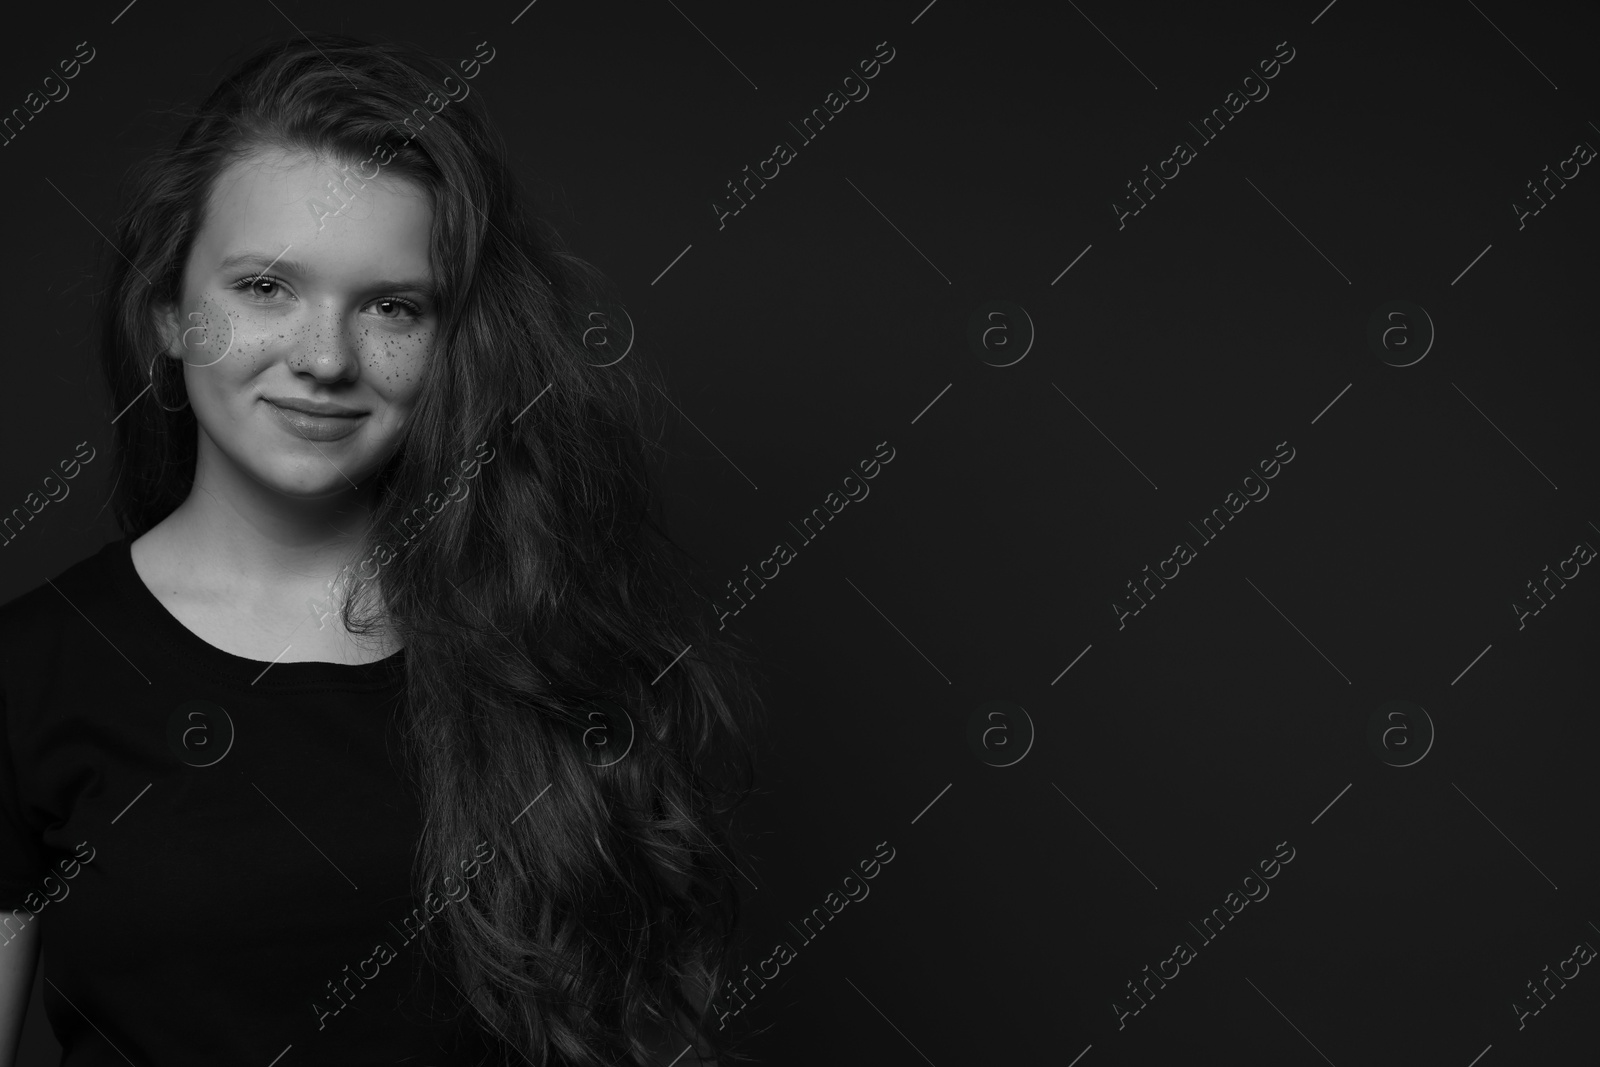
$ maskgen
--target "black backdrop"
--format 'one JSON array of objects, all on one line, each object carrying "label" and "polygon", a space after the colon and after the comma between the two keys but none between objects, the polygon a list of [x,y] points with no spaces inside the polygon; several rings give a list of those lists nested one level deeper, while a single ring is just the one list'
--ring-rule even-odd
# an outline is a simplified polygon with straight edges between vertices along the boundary
[{"label": "black backdrop", "polygon": [[[97,2],[36,11],[4,36],[0,104],[9,111],[86,38],[96,57],[0,154],[7,211],[9,329],[0,506],[10,510],[81,440],[109,449],[109,415],[85,327],[93,257],[113,214],[112,178],[149,147],[155,111],[203,91],[227,64],[268,36],[314,29],[397,36],[454,60],[487,40],[496,56],[475,82],[558,228],[621,284],[641,357],[665,361],[674,404],[668,517],[715,593],[786,540],[797,552],[732,620],[764,653],[774,728],[764,741],[761,796],[749,806],[747,958],[755,968],[784,940],[796,953],[732,1022],[769,1064],[1535,1064],[1591,1062],[1600,986],[1574,947],[1599,942],[1594,638],[1600,587],[1574,546],[1598,545],[1590,314],[1600,182],[1582,161],[1600,140],[1587,6],[1455,2],[1410,11],[1359,0],[1211,5],[981,5],[957,0],[752,6],[713,0],[355,5]],[[113,538],[100,462],[1,551],[0,597],[16,596]],[[792,529],[883,441],[894,457],[810,544]],[[894,56],[810,144],[792,128],[883,42]],[[885,841],[894,860],[808,944],[794,927]],[[796,156],[719,229],[715,202],[782,139]],[[36,994],[25,1063],[54,1062]],[[1239,110],[1210,141],[1197,126],[1229,102]],[[1239,512],[1209,541],[1201,520],[1230,504]],[[1201,920],[1229,905],[1239,913],[1210,941]],[[1292,54],[1268,82],[1243,80],[1262,61]],[[1273,479],[1243,480],[1283,446]]]}]

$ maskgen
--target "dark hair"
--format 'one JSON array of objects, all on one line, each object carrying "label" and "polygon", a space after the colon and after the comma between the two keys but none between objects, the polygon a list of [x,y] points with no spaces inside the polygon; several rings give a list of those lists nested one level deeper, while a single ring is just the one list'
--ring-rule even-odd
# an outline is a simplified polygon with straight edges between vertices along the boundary
[{"label": "dark hair", "polygon": [[[382,171],[419,183],[434,199],[431,249],[441,328],[402,444],[379,473],[371,530],[398,529],[482,441],[494,450],[472,493],[432,516],[412,544],[369,577],[358,571],[340,617],[355,634],[387,622],[404,645],[407,754],[426,817],[413,874],[418,894],[485,840],[496,849],[465,899],[428,925],[430,954],[450,951],[450,970],[487,1028],[536,1064],[607,1065],[660,1052],[673,1031],[722,1056],[708,999],[727,980],[740,907],[728,816],[752,782],[751,718],[762,710],[749,670],[755,658],[708,624],[712,614],[681,564],[689,556],[664,532],[650,461],[662,448],[645,430],[655,373],[636,357],[602,366],[582,340],[590,313],[609,299],[610,286],[544,223],[526,216],[504,144],[457,72],[410,47],[316,34],[262,48],[207,96],[174,143],[135,168],[108,255],[100,316],[102,362],[117,419],[112,505],[123,530],[138,537],[173,511],[192,490],[197,428],[191,408],[138,399],[145,388],[173,397],[153,308],[180,302],[184,269],[215,179],[228,165],[262,147],[306,151],[355,166],[384,145]],[[585,741],[597,717],[632,749],[608,766]]]}]

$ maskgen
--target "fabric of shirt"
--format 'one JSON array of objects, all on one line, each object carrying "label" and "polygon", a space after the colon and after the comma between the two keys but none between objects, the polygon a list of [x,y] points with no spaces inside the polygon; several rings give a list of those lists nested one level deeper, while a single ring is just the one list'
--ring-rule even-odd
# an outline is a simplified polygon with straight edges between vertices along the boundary
[{"label": "fabric of shirt", "polygon": [[[126,537],[0,608],[0,953],[27,922],[41,925],[47,1015],[64,1052],[62,1067],[389,1065],[448,1067],[489,1063],[494,1050],[450,976],[423,953],[422,925],[456,903],[448,896],[419,900],[409,883],[422,809],[406,772],[399,730],[405,652],[367,664],[256,661],[213,647],[175,618],[138,577]],[[452,895],[458,901],[473,885],[457,876]]]}]

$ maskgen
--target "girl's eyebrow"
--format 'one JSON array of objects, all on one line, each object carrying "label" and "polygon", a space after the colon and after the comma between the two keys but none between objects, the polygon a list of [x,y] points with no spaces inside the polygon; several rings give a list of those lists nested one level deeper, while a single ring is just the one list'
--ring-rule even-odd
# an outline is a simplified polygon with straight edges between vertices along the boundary
[{"label": "girl's eyebrow", "polygon": [[274,255],[252,250],[242,250],[225,257],[218,265],[218,270],[227,270],[250,265],[265,265],[270,264],[281,268],[284,272],[302,275],[309,273],[304,265],[294,260],[282,258],[281,253]]},{"label": "girl's eyebrow", "polygon": [[[264,267],[269,264],[287,274],[304,277],[311,273],[305,265],[297,261],[252,250],[243,250],[225,257],[218,265],[218,271],[228,271],[242,267],[255,266]],[[429,279],[397,280],[384,278],[373,282],[367,288],[389,290],[406,290],[432,294],[433,287]]]}]

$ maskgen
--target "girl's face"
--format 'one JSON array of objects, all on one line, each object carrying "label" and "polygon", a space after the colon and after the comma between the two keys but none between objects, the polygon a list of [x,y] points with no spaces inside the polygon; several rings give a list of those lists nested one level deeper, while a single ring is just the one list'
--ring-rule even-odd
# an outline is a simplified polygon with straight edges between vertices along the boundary
[{"label": "girl's face", "polygon": [[[182,360],[184,384],[199,427],[199,469],[211,473],[238,472],[267,489],[292,497],[313,498],[349,491],[378,470],[398,447],[439,328],[429,253],[433,210],[427,191],[407,179],[382,175],[366,181],[308,154],[267,149],[240,160],[220,173],[185,268],[181,307],[159,309],[167,357]],[[342,184],[336,199],[329,181]]]}]

